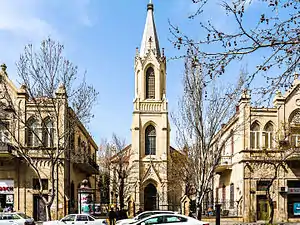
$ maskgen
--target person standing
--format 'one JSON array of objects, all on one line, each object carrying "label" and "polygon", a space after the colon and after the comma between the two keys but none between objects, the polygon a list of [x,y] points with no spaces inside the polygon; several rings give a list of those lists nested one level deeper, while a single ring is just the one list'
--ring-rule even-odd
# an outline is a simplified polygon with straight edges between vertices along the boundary
[{"label": "person standing", "polygon": [[120,213],[119,208],[116,208],[116,221],[120,220],[121,218],[120,217]]},{"label": "person standing", "polygon": [[115,225],[116,213],[113,208],[112,206],[111,209],[108,214],[109,220],[109,225]]},{"label": "person standing", "polygon": [[125,209],[123,207],[120,211],[120,219],[128,219],[127,213]]}]

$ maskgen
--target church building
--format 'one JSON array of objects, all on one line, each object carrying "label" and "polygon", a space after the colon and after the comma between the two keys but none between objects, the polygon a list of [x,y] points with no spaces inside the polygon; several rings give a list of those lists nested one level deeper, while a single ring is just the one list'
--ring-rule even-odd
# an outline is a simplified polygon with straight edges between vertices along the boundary
[{"label": "church building", "polygon": [[[136,212],[140,207],[143,211],[156,209],[165,210],[179,210],[180,206],[180,199],[182,190],[181,185],[177,185],[175,194],[175,190],[169,182],[170,178],[171,159],[174,152],[182,154],[170,146],[170,127],[168,115],[168,102],[166,98],[166,58],[164,54],[164,49],[160,50],[159,41],[154,20],[154,6],[151,1],[147,6],[147,16],[140,49],[137,48],[134,62],[135,94],[133,104],[133,116],[131,129],[132,135],[132,144],[128,146],[124,149],[128,157],[128,163],[127,168],[130,168],[130,172],[126,180],[126,185],[125,201],[130,211],[135,207]],[[113,187],[111,187],[111,195],[113,198]]]}]

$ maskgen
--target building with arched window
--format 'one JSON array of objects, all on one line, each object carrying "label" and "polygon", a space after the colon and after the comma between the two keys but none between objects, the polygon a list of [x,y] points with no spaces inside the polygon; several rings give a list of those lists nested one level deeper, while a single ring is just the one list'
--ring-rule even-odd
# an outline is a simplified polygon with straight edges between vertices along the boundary
[{"label": "building with arched window", "polygon": [[[59,85],[52,97],[42,97],[33,99],[29,94],[25,84],[18,88],[12,83],[7,74],[5,65],[3,64],[0,71],[0,90],[1,94],[0,131],[0,208],[11,207],[15,210],[23,212],[32,217],[37,221],[42,221],[46,220],[46,212],[44,203],[41,196],[48,197],[52,192],[55,197],[50,210],[53,219],[61,218],[65,215],[78,209],[78,187],[84,179],[88,179],[94,189],[96,184],[96,177],[99,173],[99,168],[96,162],[96,154],[98,147],[84,125],[76,118],[71,121],[75,114],[68,102],[65,89],[63,85]],[[49,162],[54,159],[58,162],[51,167]],[[56,109],[60,113],[55,113]],[[64,102],[60,105],[58,102]],[[58,157],[53,158],[54,155]]]},{"label": "building with arched window", "polygon": [[[132,135],[132,143],[123,150],[128,152],[128,163],[131,170],[126,182],[126,186],[128,190],[125,199],[129,206],[134,204],[136,212],[140,208],[147,210],[161,209],[180,210],[180,206],[181,190],[177,191],[180,187],[175,191],[170,181],[169,183],[170,176],[168,172],[170,169],[170,160],[172,153],[176,152],[180,153],[170,146],[170,127],[168,115],[168,102],[166,98],[166,58],[163,51],[160,50],[158,37],[155,26],[154,19],[154,5],[150,2],[147,6],[147,17],[140,49],[137,49],[135,57],[134,71],[135,75],[135,89],[133,117],[131,129]],[[112,198],[110,202],[115,202],[113,192],[119,192],[110,186],[110,190]],[[113,171],[110,176],[114,176]]]},{"label": "building with arched window", "polygon": [[[235,115],[231,118],[229,123],[224,125],[220,131],[222,143],[224,147],[220,161],[217,167],[213,182],[213,195],[214,203],[221,203],[223,212],[227,215],[240,221],[249,222],[268,220],[271,212],[270,199],[274,207],[274,222],[300,222],[300,147],[300,80],[297,78],[290,89],[283,95],[279,90],[275,95],[273,103],[274,107],[253,107],[251,104],[251,99],[246,89],[243,94],[236,109]],[[267,194],[269,189],[270,196]]]}]

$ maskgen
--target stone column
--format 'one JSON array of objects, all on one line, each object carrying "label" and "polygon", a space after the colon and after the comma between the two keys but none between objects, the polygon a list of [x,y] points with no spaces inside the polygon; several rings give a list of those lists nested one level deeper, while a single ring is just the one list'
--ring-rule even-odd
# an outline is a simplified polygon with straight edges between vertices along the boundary
[{"label": "stone column", "polygon": [[160,195],[159,204],[161,210],[168,210],[168,198],[167,193],[168,195],[167,190],[167,182],[165,181],[166,182],[162,182],[161,187]]},{"label": "stone column", "polygon": [[244,214],[243,212],[244,218],[244,222],[250,222],[251,220],[251,198],[250,194],[251,182],[249,178],[248,179],[244,179],[244,197],[243,208]]}]

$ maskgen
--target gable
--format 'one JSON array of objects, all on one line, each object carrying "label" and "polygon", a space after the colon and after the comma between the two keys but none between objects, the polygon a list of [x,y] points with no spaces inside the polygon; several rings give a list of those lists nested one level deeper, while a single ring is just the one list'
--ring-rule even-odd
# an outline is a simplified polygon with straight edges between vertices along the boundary
[{"label": "gable", "polygon": [[142,180],[142,184],[143,183],[148,180],[153,180],[157,183],[161,183],[161,179],[158,173],[154,167],[152,163],[151,162]]}]

